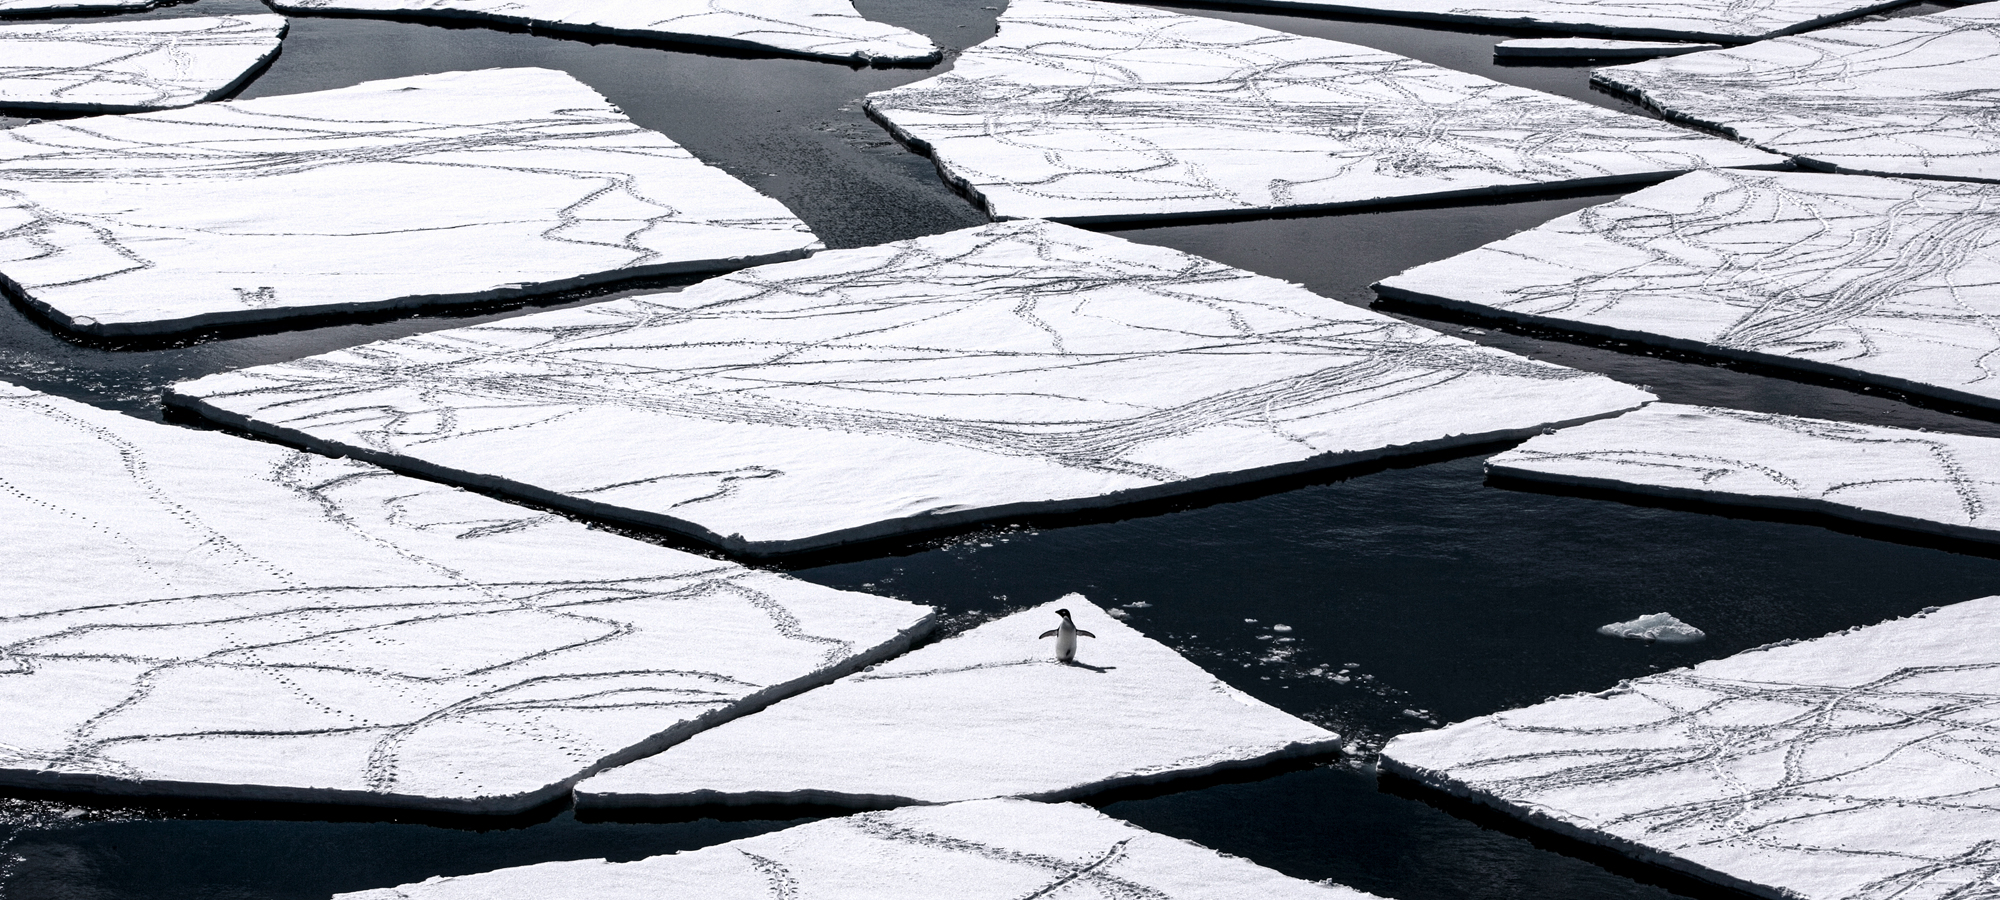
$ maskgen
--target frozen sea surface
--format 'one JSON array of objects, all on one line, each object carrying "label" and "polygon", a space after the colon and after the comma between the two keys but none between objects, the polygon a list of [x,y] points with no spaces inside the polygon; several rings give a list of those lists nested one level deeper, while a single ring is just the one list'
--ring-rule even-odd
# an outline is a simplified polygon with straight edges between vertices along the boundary
[{"label": "frozen sea surface", "polygon": [[310,315],[505,299],[622,278],[730,268],[804,255],[820,243],[784,206],[698,159],[665,136],[636,125],[597,93],[563,72],[519,67],[368,82],[344,89],[210,104],[158,113],[61,121],[0,130],[0,281],[64,329],[102,336],[157,334]]},{"label": "frozen sea surface", "polygon": [[944,178],[970,193],[996,217],[1099,221],[1353,206],[1397,200],[1478,195],[1548,186],[1621,183],[1707,166],[1771,166],[1779,158],[1692,131],[1363,47],[1225,21],[1096,0],[1013,0],[999,20],[998,36],[963,53],[950,73],[868,96],[868,110],[906,142],[933,156]]},{"label": "frozen sea surface", "polygon": [[1492,28],[1528,28],[1582,34],[1598,34],[1663,39],[1691,39],[1740,43],[1793,32],[1899,5],[1902,0],[1637,0],[1235,0],[1242,5],[1425,20]]},{"label": "frozen sea surface", "polygon": [[1004,516],[1103,506],[1410,452],[1481,443],[1635,408],[1652,396],[1627,384],[1499,352],[1188,254],[1037,220],[997,224],[748,270],[689,288],[422,335],[179,383],[168,402],[236,427],[616,520],[682,532],[744,554],[784,553]]},{"label": "frozen sea surface", "polygon": [[[1012,796],[1056,801],[1335,750],[1341,737],[1246,695],[1075,594],[1010,615],[716,729],[660,754],[600,774],[577,785],[577,803],[584,807],[804,804],[874,807]],[[1058,624],[1057,608],[1069,609],[1077,627],[1096,636],[1080,638],[1074,665],[1055,661],[1052,639],[1037,638]]]},{"label": "frozen sea surface", "polygon": [[8,723],[0,753],[0,785],[162,796],[307,801],[484,813],[518,811],[562,796],[574,780],[894,653],[929,626],[928,608],[885,598],[841,592],[607,534],[552,516],[374,468],[220,434],[160,425],[7,386],[0,396],[0,716]]},{"label": "frozen sea surface", "polygon": [[68,13],[91,13],[133,11],[142,10],[156,5],[162,0],[0,0],[0,15],[50,15]]},{"label": "frozen sea surface", "polygon": [[1495,807],[1547,828],[1758,895],[1785,900],[1991,897],[2000,876],[2000,768],[1996,768],[1995,722],[2000,720],[2000,597],[1988,597],[1801,643],[1780,644],[1629,681],[1597,694],[1579,694],[1394,739],[1383,750],[1384,769]]},{"label": "frozen sea surface", "polygon": [[277,14],[131,21],[0,24],[0,108],[123,112],[184,106],[222,96],[246,81],[278,51],[287,24]]},{"label": "frozen sea surface", "polygon": [[1501,41],[1495,45],[1495,59],[1584,59],[1637,58],[1671,56],[1719,48],[1718,44],[1708,43],[1642,41],[1584,38],[1533,38]]}]

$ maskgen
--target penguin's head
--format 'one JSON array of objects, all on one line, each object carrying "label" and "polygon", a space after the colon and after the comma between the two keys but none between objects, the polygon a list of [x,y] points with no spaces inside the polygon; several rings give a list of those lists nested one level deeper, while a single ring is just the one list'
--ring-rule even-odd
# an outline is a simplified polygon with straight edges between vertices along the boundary
[{"label": "penguin's head", "polygon": [[1067,609],[1059,609],[1055,611],[1059,616],[1067,620],[1072,616]]}]

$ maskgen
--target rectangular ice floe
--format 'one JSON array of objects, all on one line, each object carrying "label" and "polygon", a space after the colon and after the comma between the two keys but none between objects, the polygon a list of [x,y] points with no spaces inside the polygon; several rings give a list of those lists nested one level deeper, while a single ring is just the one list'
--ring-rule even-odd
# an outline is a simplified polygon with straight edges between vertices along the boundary
[{"label": "rectangular ice floe", "polygon": [[1902,4],[1902,0],[1678,0],[1669,3],[1656,0],[1237,0],[1231,5],[1268,6],[1514,28],[1530,28],[1584,34],[1605,34],[1664,39],[1692,39],[1739,43],[1806,29]]},{"label": "rectangular ice floe", "polygon": [[801,256],[820,244],[785,207],[695,157],[663,135],[638,127],[592,89],[559,71],[501,69],[377,81],[339,90],[209,104],[174,111],[52,122],[0,131],[0,282],[64,328],[95,335],[155,334],[316,314],[512,298],[621,278],[728,268]]},{"label": "rectangular ice floe", "polygon": [[1679,43],[1582,38],[1539,38],[1501,41],[1495,45],[1495,59],[1586,59],[1641,58],[1679,55],[1718,48],[1716,43]]},{"label": "rectangular ice floe", "polygon": [[2000,186],[1817,174],[1715,171],[1696,173],[1563,217],[1464,254],[1409,270],[1375,286],[1383,297],[1438,305],[1489,316],[1823,373],[1989,408],[2000,408],[2000,380],[1993,367],[2000,340],[1990,320],[2000,309]]},{"label": "rectangular ice floe", "polygon": [[1367,900],[1373,896],[1334,884],[1303,881],[1193,843],[1143,830],[1080,805],[993,800],[861,814],[825,820],[701,849],[623,863],[595,859],[541,864],[340,895],[337,900],[536,900],[553,897],[590,897],[596,900],[771,900],[778,897],[805,900],[1085,900],[1092,897],[1136,900]]},{"label": "rectangular ice floe", "polygon": [[[1012,796],[1054,801],[1335,750],[1339,736],[1247,696],[1074,594],[997,620],[701,735],[668,751],[595,776],[576,787],[577,803],[589,807],[792,804],[874,807]],[[1083,632],[1073,665],[1056,661],[1057,638],[1037,639],[1063,621],[1056,609],[1066,609]]]},{"label": "rectangular ice floe", "polygon": [[378,469],[219,434],[154,424],[8,386],[0,388],[0,712],[0,785],[112,793],[346,803],[488,813],[517,811],[560,796],[579,778],[899,651],[930,622],[927,609],[891,599],[841,592],[607,534],[554,516]]},{"label": "rectangular ice floe", "polygon": [[868,96],[867,109],[903,140],[933,156],[943,177],[972,194],[996,217],[1096,221],[1353,206],[1397,200],[1477,195],[1555,185],[1619,183],[1703,167],[1773,165],[1780,158],[1684,129],[1352,44],[1302,37],[1242,24],[1095,0],[1013,0],[999,20],[998,36],[963,53],[950,73]]},{"label": "rectangular ice floe", "polygon": [[1566,834],[1757,895],[1785,900],[1992,897],[2000,865],[2000,597],[1990,597],[1801,643],[1780,644],[1623,683],[1602,693],[1576,695],[1391,740],[1382,753],[1383,768]]},{"label": "rectangular ice floe", "polygon": [[1735,410],[1656,404],[1637,411],[1541,436],[1489,460],[1487,470],[1496,475],[1735,505],[1810,511],[1858,521],[1987,542],[2000,542],[2000,439],[1926,432]]},{"label": "rectangular ice floe", "polygon": [[233,426],[518,495],[596,516],[683,532],[743,554],[782,553],[1014,514],[1090,508],[1408,452],[1479,443],[1634,408],[1652,395],[1598,376],[1513,356],[1315,295],[1297,286],[1181,253],[1042,221],[1007,222],[748,270],[694,287],[412,337],[179,384],[168,401]]},{"label": "rectangular ice floe", "polygon": [[1676,58],[1601,69],[1592,74],[1596,83],[1635,95],[1670,116],[1715,128],[1813,167],[1836,171],[2000,181],[2000,135],[1992,126],[1995,94],[2000,91],[2000,3],[1982,3],[1929,15],[1886,19]]},{"label": "rectangular ice floe", "polygon": [[269,0],[272,6],[285,12],[368,14],[484,20],[563,31],[779,51],[802,56],[860,62],[903,63],[930,62],[938,59],[942,51],[923,35],[861,17],[848,0]]},{"label": "rectangular ice floe", "polygon": [[178,107],[212,99],[234,89],[277,53],[287,24],[281,15],[252,15],[129,21],[0,25],[0,108],[117,112]]}]

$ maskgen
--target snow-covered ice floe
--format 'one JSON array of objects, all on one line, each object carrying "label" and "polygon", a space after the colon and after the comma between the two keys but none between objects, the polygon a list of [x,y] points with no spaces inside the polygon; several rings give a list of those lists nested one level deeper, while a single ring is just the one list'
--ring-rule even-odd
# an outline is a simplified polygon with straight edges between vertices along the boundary
[{"label": "snow-covered ice floe", "polygon": [[1081,805],[989,800],[865,813],[824,820],[705,848],[617,864],[598,859],[546,863],[335,896],[339,900],[539,900],[551,897],[588,897],[605,900],[810,898],[814,900],[991,900],[1114,898],[1122,900],[1369,900],[1373,896],[1339,885],[1303,881],[1187,841],[1146,831]]},{"label": "snow-covered ice floe", "polygon": [[[805,804],[875,807],[1011,796],[1042,800],[1072,799],[1120,787],[1160,782],[1336,750],[1339,736],[1245,695],[1075,594],[983,625],[701,735],[661,754],[598,774],[576,786],[579,807]],[[1056,608],[1068,608],[1077,627],[1096,636],[1081,638],[1074,665],[1057,662],[1051,641],[1037,636],[1059,624]]]},{"label": "snow-covered ice floe", "polygon": [[339,90],[208,104],[164,112],[52,122],[0,131],[0,282],[65,329],[96,335],[156,334],[317,314],[509,299],[615,279],[736,267],[804,255],[820,245],[804,224],[778,203],[697,158],[664,136],[636,125],[593,90],[560,71],[501,69],[377,81]]},{"label": "snow-covered ice floe", "polygon": [[554,516],[375,468],[218,434],[155,424],[9,386],[0,389],[0,720],[0,785],[110,793],[324,802],[482,813],[514,812],[564,795],[575,780],[900,651],[931,622],[924,606],[825,588],[607,534]]},{"label": "snow-covered ice floe", "polygon": [[147,9],[159,4],[163,0],[0,0],[0,17],[78,13],[129,12]]},{"label": "snow-covered ice floe", "polygon": [[2000,544],[2000,439],[1902,429],[1728,409],[1656,404],[1615,419],[1587,424],[1534,438],[1487,461],[1488,472],[1508,477],[1734,505],[1809,511],[1851,520]]},{"label": "snow-covered ice floe", "polygon": [[867,96],[867,109],[903,141],[933,156],[943,177],[972,195],[996,217],[1102,221],[1351,206],[1407,199],[1481,195],[1549,186],[1620,183],[1709,166],[1761,166],[1781,163],[1776,156],[1671,125],[1475,76],[1358,45],[1298,36],[1248,25],[1095,0],[1013,0],[1001,17],[997,37],[963,52],[950,73]]},{"label": "snow-covered ice floe", "polygon": [[1020,220],[756,268],[688,288],[417,336],[189,381],[169,389],[169,403],[239,428],[615,520],[685,533],[743,554],[785,553],[1011,515],[1091,508],[1377,458],[1519,436],[1640,406],[1652,395],[1609,379],[1492,350],[1188,254],[1042,221]]},{"label": "snow-covered ice floe", "polygon": [[806,57],[859,62],[900,63],[934,62],[942,51],[923,35],[862,17],[848,0],[269,0],[272,6],[285,12],[394,15],[485,20],[552,30],[777,51]]},{"label": "snow-covered ice floe", "polygon": [[1381,296],[1569,330],[1821,373],[1988,408],[2000,408],[2000,384],[1992,363],[2000,343],[1991,322],[2000,305],[2000,186],[1818,174],[1715,171],[1691,174],[1558,219],[1475,250],[1404,272],[1375,286]]},{"label": "snow-covered ice floe", "polygon": [[1672,643],[1693,643],[1706,639],[1705,632],[1665,612],[1644,615],[1629,621],[1608,624],[1600,627],[1597,632],[1607,636],[1651,642]]},{"label": "snow-covered ice floe", "polygon": [[1641,41],[1583,38],[1537,38],[1500,41],[1495,46],[1495,59],[1589,59],[1638,58],[1672,56],[1719,48],[1717,44],[1701,43]]},{"label": "snow-covered ice floe", "polygon": [[1732,48],[1595,70],[1594,82],[1633,95],[1670,116],[1722,130],[1764,148],[1795,157],[1806,166],[1834,171],[2000,181],[2000,135],[1993,127],[1993,96],[2000,91],[2000,4],[1980,3],[1929,15],[1874,21]]},{"label": "snow-covered ice floe", "polygon": [[2000,876],[2000,734],[2000,597],[1989,597],[1806,642],[1767,646],[1720,660],[1636,679],[1600,693],[1575,695],[1391,740],[1382,753],[1383,769],[1521,817],[1527,822],[1773,900],[1879,900],[1883,898],[1986,898]]},{"label": "snow-covered ice floe", "polygon": [[222,96],[246,81],[278,51],[287,23],[277,14],[127,21],[18,24],[0,25],[0,108],[120,112],[185,106]]},{"label": "snow-covered ice floe", "polygon": [[1611,0],[1236,0],[1235,5],[1263,6],[1551,31],[1672,40],[1698,40],[1740,43],[1811,28],[1899,5],[1898,0]]}]

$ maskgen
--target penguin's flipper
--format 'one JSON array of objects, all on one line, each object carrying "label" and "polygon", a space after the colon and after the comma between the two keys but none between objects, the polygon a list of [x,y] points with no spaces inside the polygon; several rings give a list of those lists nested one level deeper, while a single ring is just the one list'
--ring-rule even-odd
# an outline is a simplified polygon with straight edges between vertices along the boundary
[{"label": "penguin's flipper", "polygon": [[1058,629],[1052,629],[1043,633],[1039,637],[1039,639],[1044,639],[1058,635]]},{"label": "penguin's flipper", "polygon": [[1095,638],[1096,636],[1092,633],[1078,628],[1075,632],[1077,636]]}]

